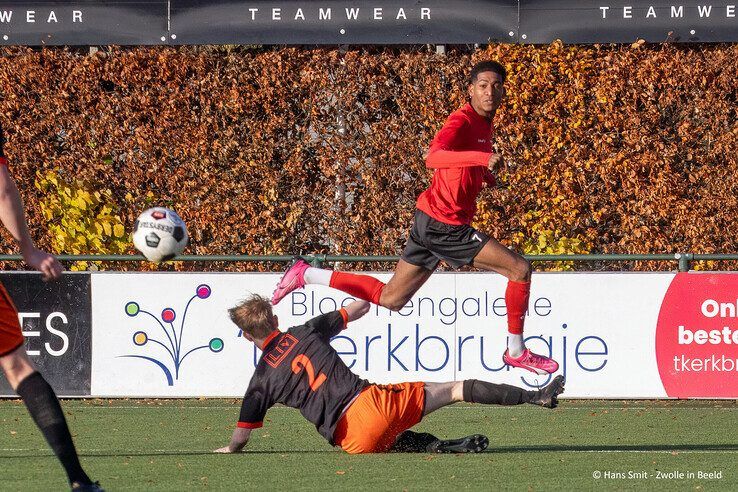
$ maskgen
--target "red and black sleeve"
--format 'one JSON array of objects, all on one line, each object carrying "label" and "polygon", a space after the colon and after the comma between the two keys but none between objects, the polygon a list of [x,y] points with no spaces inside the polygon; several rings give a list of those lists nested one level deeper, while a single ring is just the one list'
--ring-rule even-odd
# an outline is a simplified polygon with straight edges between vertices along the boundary
[{"label": "red and black sleeve", "polygon": [[342,331],[347,326],[348,320],[348,314],[344,308],[327,313],[314,318],[305,323],[305,326],[308,327],[320,335],[323,339],[328,340]]},{"label": "red and black sleeve", "polygon": [[263,420],[267,411],[271,405],[267,396],[261,388],[250,386],[245,395],[242,404],[237,426],[241,428],[246,428],[253,429],[263,427]]}]

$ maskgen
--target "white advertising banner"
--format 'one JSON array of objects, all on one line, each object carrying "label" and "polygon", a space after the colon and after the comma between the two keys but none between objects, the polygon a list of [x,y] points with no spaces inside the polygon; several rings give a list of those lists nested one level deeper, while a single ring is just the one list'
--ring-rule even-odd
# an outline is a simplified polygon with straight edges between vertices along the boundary
[{"label": "white advertising banner", "polygon": [[[528,348],[556,359],[567,380],[566,397],[605,398],[736,397],[738,393],[733,383],[738,363],[738,330],[724,325],[735,322],[738,275],[688,273],[536,273],[533,280],[525,331]],[[92,274],[92,395],[143,397],[243,396],[260,353],[229,320],[227,309],[254,292],[269,298],[279,278],[279,274],[145,273],[121,274]],[[507,339],[505,298],[506,278],[488,273],[435,273],[398,313],[373,305],[369,313],[331,341],[351,370],[372,382],[443,381],[475,378],[532,388],[547,383],[551,378],[505,366],[501,361]],[[350,303],[352,297],[328,287],[310,286],[287,295],[274,309],[283,330]],[[374,274],[385,282],[391,274]]]}]

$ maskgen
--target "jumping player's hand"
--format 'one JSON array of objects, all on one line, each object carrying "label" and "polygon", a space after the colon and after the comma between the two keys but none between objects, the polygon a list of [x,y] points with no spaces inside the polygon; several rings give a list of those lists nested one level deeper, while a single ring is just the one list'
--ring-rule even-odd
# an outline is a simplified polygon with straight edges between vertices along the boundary
[{"label": "jumping player's hand", "polygon": [[23,256],[24,260],[28,265],[42,273],[43,279],[45,281],[59,278],[63,270],[62,266],[56,258],[50,254],[31,246],[28,250],[23,252]]},{"label": "jumping player's hand", "polygon": [[492,153],[488,161],[488,169],[494,173],[499,171],[503,169],[505,165],[504,160],[500,154],[496,153]]}]

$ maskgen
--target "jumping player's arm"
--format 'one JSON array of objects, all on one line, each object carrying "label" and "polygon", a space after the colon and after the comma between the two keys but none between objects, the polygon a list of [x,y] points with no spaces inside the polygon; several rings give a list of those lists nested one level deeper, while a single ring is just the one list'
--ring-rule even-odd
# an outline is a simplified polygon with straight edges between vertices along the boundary
[{"label": "jumping player's arm", "polygon": [[0,220],[18,244],[24,259],[27,264],[42,273],[44,280],[54,279],[60,276],[63,268],[54,256],[36,248],[29,233],[22,201],[15,182],[10,174],[7,166],[8,162],[3,152],[3,132],[0,126]]},{"label": "jumping player's arm", "polygon": [[360,318],[369,311],[370,305],[367,301],[361,300],[357,300],[336,311],[333,311],[311,319],[305,325],[321,335],[326,340],[330,340],[330,338],[336,335],[346,328],[347,324]]},{"label": "jumping player's arm", "polygon": [[426,159],[426,167],[432,169],[440,169],[470,167],[489,167],[491,156],[496,155],[488,152],[470,151],[456,151],[452,150],[463,132],[468,131],[468,122],[463,116],[456,114],[452,114],[434,139]]}]

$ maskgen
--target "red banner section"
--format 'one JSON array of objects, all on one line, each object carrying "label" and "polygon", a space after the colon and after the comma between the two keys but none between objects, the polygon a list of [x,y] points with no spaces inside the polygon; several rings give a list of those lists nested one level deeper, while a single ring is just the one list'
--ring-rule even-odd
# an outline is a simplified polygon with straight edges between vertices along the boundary
[{"label": "red banner section", "polygon": [[704,398],[738,398],[738,274],[724,274],[680,273],[675,276],[664,298],[659,315],[656,333],[656,354],[660,376],[668,396],[683,398],[697,397]]}]

